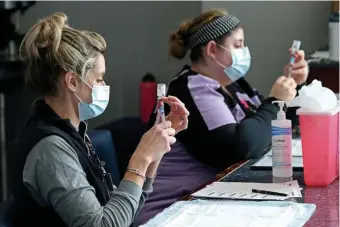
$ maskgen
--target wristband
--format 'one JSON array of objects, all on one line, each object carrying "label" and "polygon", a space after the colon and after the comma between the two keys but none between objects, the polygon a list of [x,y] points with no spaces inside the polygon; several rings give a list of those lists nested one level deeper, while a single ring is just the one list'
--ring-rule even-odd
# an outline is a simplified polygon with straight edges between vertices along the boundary
[{"label": "wristband", "polygon": [[146,177],[145,176],[142,172],[136,169],[131,168],[127,168],[126,171],[126,172],[130,172],[135,174],[141,177],[145,180]]}]

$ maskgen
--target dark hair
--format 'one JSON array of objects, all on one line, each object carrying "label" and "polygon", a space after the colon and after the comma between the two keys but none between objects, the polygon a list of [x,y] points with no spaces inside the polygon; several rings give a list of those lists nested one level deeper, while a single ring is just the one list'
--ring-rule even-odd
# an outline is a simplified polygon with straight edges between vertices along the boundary
[{"label": "dark hair", "polygon": [[[186,21],[182,22],[180,26],[176,31],[171,34],[169,42],[169,55],[179,59],[181,59],[185,57],[188,50],[189,50],[189,45],[188,47],[190,37],[199,29],[205,25],[209,23],[222,16],[228,15],[227,11],[223,9],[214,9],[204,13],[190,21]],[[190,58],[192,62],[196,62],[201,59],[202,55],[202,48],[208,43],[204,43],[193,47],[190,52]],[[217,43],[222,45],[223,41],[230,35],[230,32],[214,40]],[[240,26],[236,26],[233,30],[234,30]]]},{"label": "dark hair", "polygon": [[151,73],[146,73],[142,79],[142,82],[155,82],[155,76]]}]

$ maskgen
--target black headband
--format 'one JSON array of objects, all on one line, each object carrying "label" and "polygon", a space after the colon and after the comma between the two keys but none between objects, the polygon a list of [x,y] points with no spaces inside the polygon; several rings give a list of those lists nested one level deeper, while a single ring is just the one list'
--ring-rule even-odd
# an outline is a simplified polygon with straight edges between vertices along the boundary
[{"label": "black headband", "polygon": [[240,23],[239,19],[232,15],[224,15],[226,16],[221,16],[198,29],[195,33],[190,36],[189,41],[188,47],[191,49],[198,45],[207,43],[208,41],[217,39],[228,33],[240,24]]}]

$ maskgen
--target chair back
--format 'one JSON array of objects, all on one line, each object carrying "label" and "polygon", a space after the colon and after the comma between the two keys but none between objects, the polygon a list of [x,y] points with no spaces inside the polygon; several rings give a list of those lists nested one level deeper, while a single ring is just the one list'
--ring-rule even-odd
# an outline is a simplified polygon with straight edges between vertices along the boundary
[{"label": "chair back", "polygon": [[0,204],[0,227],[12,227],[13,225],[12,221],[14,220],[15,212],[15,206],[13,198],[12,197]]},{"label": "chair back", "polygon": [[118,165],[115,148],[114,145],[112,138],[111,133],[109,130],[101,129],[98,129],[90,131],[89,130],[88,134],[92,142],[92,144],[97,154],[101,161],[105,161],[107,169],[110,173],[112,178],[113,183],[117,186],[119,185],[120,181],[120,176],[119,172]]}]

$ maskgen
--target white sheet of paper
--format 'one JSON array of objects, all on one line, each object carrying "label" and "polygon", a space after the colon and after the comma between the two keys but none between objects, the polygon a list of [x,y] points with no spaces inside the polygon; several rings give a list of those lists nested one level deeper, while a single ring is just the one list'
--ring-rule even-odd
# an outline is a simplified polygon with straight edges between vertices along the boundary
[{"label": "white sheet of paper", "polygon": [[170,206],[140,227],[205,227],[209,226],[218,227],[301,227],[308,221],[315,210],[316,206],[312,204],[297,203],[285,201],[242,201],[220,200],[193,200],[189,201],[179,201]]},{"label": "white sheet of paper", "polygon": [[[265,155],[258,161],[254,164],[254,166],[263,167],[272,167],[272,156],[266,155]],[[301,157],[294,157],[293,155],[292,160],[292,166],[295,167],[303,168],[303,158]]]},{"label": "white sheet of paper", "polygon": [[[284,200],[290,197],[300,197],[302,196],[297,182],[284,184],[276,183],[259,183],[237,182],[215,182],[196,192],[191,195],[195,197],[206,198],[215,198],[234,199],[257,200]],[[290,195],[286,197],[282,196],[266,195],[252,192],[252,189],[264,190],[283,193]]]},{"label": "white sheet of paper", "polygon": [[298,197],[302,198],[301,190],[303,190],[303,188],[300,188],[300,187],[297,180],[293,180],[295,181],[291,181],[282,183],[281,184],[290,186],[292,187],[294,191],[293,190],[294,197]]},{"label": "white sheet of paper", "polygon": [[233,204],[229,204],[216,201],[210,205],[197,205],[189,206],[181,212],[182,213],[164,226],[165,227],[205,227],[209,226],[220,227],[265,227],[285,227],[292,221],[295,211],[290,207],[278,207],[252,206]]}]

